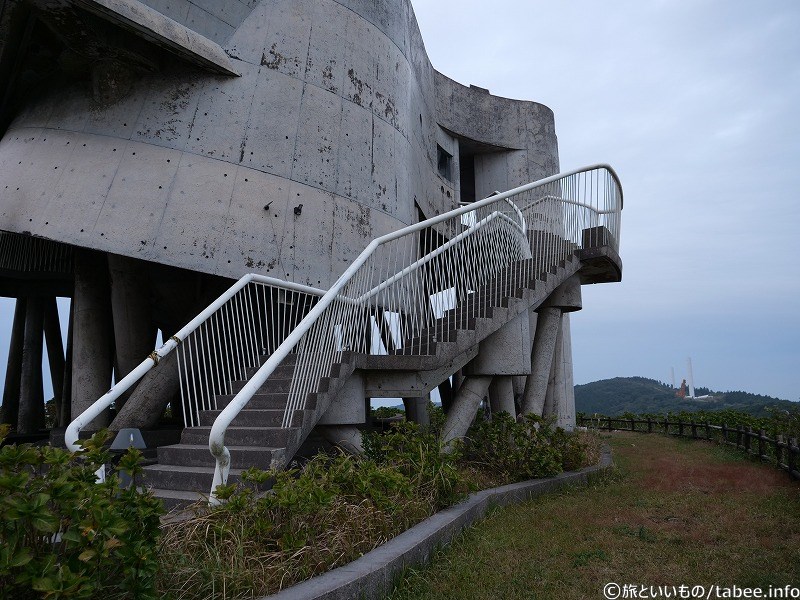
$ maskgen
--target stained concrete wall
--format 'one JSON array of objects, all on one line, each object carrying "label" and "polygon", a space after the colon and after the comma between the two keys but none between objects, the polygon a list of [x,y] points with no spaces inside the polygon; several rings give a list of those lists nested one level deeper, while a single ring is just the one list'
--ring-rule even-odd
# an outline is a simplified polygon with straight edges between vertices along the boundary
[{"label": "stained concrete wall", "polygon": [[255,272],[322,287],[329,285],[372,238],[416,221],[418,206],[427,217],[453,208],[458,200],[458,167],[451,182],[437,172],[437,142],[457,156],[458,140],[465,138],[496,146],[499,151],[475,168],[482,191],[511,187],[558,171],[558,158],[551,111],[539,104],[500,98],[462,86],[433,71],[408,0],[282,0],[209,2],[205,0],[147,0],[151,7],[220,43],[242,74],[239,78],[211,75],[176,60],[162,60],[159,72],[134,77],[128,89],[113,100],[82,82],[56,84],[18,115],[0,143],[0,230],[29,233],[72,244],[231,278]]}]

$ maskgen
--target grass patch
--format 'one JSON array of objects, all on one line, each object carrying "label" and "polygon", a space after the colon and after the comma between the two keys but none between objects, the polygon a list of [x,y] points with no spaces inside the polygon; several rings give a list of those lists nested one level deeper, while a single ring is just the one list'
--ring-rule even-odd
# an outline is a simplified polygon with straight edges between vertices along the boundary
[{"label": "grass patch", "polygon": [[762,587],[795,584],[800,580],[800,485],[773,468],[750,461],[732,460],[733,455],[708,444],[674,439],[667,436],[619,433],[602,436],[611,444],[617,468],[591,480],[589,487],[570,489],[496,511],[436,555],[428,568],[411,571],[390,597],[394,600],[454,598],[602,598],[602,587],[609,582],[653,585],[710,584]]}]

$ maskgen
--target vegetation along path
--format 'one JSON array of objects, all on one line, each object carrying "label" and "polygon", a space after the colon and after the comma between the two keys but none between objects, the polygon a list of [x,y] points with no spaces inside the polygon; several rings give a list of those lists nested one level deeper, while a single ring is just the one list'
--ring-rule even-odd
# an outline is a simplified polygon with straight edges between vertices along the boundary
[{"label": "vegetation along path", "polygon": [[774,468],[753,462],[734,450],[699,441],[681,440],[659,435],[618,432],[602,435],[612,448],[617,467],[585,487],[547,495],[521,505],[498,510],[435,556],[429,568],[409,572],[392,595],[391,600],[463,598],[603,598],[603,587],[610,582],[651,586],[709,585],[769,588],[790,585],[800,588],[800,484]]}]

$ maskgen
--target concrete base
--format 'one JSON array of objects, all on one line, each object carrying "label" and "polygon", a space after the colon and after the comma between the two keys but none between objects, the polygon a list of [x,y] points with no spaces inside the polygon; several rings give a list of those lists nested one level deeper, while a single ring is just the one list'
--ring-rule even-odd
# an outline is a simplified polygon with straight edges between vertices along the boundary
[{"label": "concrete base", "polygon": [[355,425],[346,425],[336,426],[319,426],[318,430],[326,440],[350,454],[359,455],[363,454],[364,450],[362,443],[361,431]]}]

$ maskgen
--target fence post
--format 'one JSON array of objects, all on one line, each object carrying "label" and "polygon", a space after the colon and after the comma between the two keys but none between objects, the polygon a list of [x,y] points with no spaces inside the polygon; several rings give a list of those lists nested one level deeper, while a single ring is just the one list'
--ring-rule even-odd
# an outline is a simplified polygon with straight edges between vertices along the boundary
[{"label": "fence post", "polygon": [[668,435],[669,433],[669,422],[667,418],[665,416],[664,423],[664,433]]},{"label": "fence post", "polygon": [[691,424],[691,430],[692,438],[695,439],[697,438],[697,429],[696,424],[694,420],[692,420],[690,426]]},{"label": "fence post", "polygon": [[775,439],[775,446],[776,462],[779,469],[783,464],[783,452],[784,440],[782,434],[776,434]]},{"label": "fence post", "polygon": [[747,454],[750,454],[751,450],[751,445],[752,427],[748,426],[747,430],[745,434],[744,442],[745,450]]},{"label": "fence post", "polygon": [[743,430],[744,432],[742,425],[737,425],[737,429],[736,448],[738,449],[744,447],[743,440]]},{"label": "fence post", "polygon": [[631,430],[632,432],[635,431],[635,421],[632,417],[630,420]]},{"label": "fence post", "polygon": [[611,417],[608,417],[608,423],[607,427],[608,431],[611,431],[612,429],[612,421]]},{"label": "fence post", "polygon": [[648,417],[647,422],[648,429],[648,433],[652,433],[653,431],[653,425],[652,421],[650,417]]},{"label": "fence post", "polygon": [[722,435],[722,440],[724,444],[727,444],[728,440],[727,431],[727,427],[726,423],[723,422],[721,431]]},{"label": "fence post", "polygon": [[684,434],[684,423],[680,418],[678,421],[678,433],[681,438]]},{"label": "fence post", "polygon": [[709,440],[711,439],[711,431],[710,424],[707,420],[705,423],[706,439]]},{"label": "fence post", "polygon": [[766,443],[765,445],[766,437],[766,433],[764,429],[760,429],[759,432],[758,445],[759,457],[761,461],[769,457],[765,455],[766,448]]},{"label": "fence post", "polygon": [[798,442],[797,438],[790,438],[787,450],[788,452],[788,465],[790,474],[793,478],[800,479],[800,472],[798,472],[797,459],[798,455],[800,452],[800,448],[798,448]]}]

